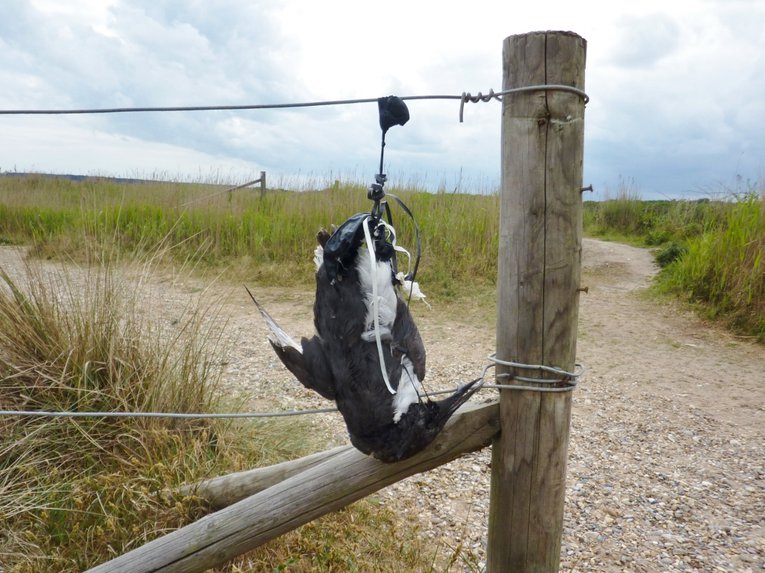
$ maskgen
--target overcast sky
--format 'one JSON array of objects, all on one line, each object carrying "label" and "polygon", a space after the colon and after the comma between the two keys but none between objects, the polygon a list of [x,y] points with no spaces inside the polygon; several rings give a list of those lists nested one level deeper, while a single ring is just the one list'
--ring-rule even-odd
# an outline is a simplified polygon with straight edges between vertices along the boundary
[{"label": "overcast sky", "polygon": [[[645,0],[641,2],[564,1],[522,2],[486,0],[482,2],[323,0],[5,0],[0,26],[0,109],[262,104],[404,95],[455,94],[502,89],[501,51],[504,37],[539,30],[570,30],[587,39],[585,142],[584,180],[602,197],[626,185],[646,198],[698,196],[765,178],[765,0]],[[29,171],[217,181],[238,184],[266,170],[271,182],[327,181],[339,177],[371,183],[379,158],[379,130],[376,104],[290,110],[162,113],[89,116],[0,116],[0,171]],[[391,180],[479,193],[495,189],[499,181],[500,102],[465,105],[465,123],[458,123],[458,101],[409,102],[411,122],[388,132],[385,166]]]}]

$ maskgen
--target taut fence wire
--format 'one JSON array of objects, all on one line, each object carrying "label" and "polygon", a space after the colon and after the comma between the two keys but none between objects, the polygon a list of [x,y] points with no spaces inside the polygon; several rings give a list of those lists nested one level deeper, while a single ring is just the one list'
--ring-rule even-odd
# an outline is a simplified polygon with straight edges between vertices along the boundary
[{"label": "taut fence wire", "polygon": [[[336,407],[313,409],[298,409],[277,411],[257,412],[188,413],[168,412],[94,411],[53,411],[31,410],[0,410],[0,417],[36,417],[59,418],[165,418],[200,419],[270,418],[321,414],[338,412]],[[567,372],[557,368],[541,365],[531,365],[499,360],[492,353],[488,358],[490,364],[485,365],[478,380],[483,380],[491,368],[500,365],[557,374],[560,378],[554,379],[532,378],[498,373],[497,379],[505,379],[509,382],[505,384],[483,384],[479,391],[491,389],[498,390],[519,390],[543,392],[564,392],[573,390],[586,370],[583,365],[578,364],[575,372]],[[426,396],[433,396],[442,394],[453,393],[456,389],[449,389],[422,393]],[[513,380],[524,384],[512,384]],[[536,384],[532,387],[529,383]]]},{"label": "taut fence wire", "polygon": [[[279,109],[300,108],[377,103],[379,98],[361,98],[357,99],[330,100],[286,103],[196,106],[136,107],[61,109],[22,109],[0,110],[0,115],[61,115],[168,112],[229,111]],[[424,95],[400,96],[400,99],[412,101],[421,100],[460,100],[459,120],[463,123],[464,113],[464,104],[469,103],[487,102],[493,99],[501,101],[503,96],[517,93],[533,91],[565,91],[579,95],[586,105],[589,101],[589,96],[582,90],[573,86],[554,84],[542,84],[513,88],[496,92],[492,89],[485,95],[479,92],[474,96],[469,92],[464,92],[459,95]]]}]

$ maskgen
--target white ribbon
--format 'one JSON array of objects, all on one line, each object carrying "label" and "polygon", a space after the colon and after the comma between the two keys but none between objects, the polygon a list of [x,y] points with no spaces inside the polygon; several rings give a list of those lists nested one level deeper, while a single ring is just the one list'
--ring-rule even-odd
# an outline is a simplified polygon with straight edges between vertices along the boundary
[{"label": "white ribbon", "polygon": [[374,324],[374,330],[381,371],[385,384],[390,393],[395,395],[396,391],[392,387],[389,381],[386,369],[382,344],[379,329],[379,305],[377,287],[377,260],[368,224],[372,217],[367,217],[363,224],[365,238],[370,257],[372,285]]}]

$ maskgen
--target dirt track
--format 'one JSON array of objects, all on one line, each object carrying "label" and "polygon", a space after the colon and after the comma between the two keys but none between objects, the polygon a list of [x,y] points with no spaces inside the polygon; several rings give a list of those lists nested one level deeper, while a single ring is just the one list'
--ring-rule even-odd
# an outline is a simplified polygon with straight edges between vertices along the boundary
[{"label": "dirt track", "polygon": [[[578,358],[589,370],[574,395],[561,571],[729,571],[743,572],[765,570],[765,348],[735,337],[671,305],[643,296],[655,268],[647,251],[613,243],[584,240],[583,283],[590,291],[580,299]],[[442,543],[445,553],[461,544],[481,561],[486,538],[490,467],[488,449],[390,487],[378,497],[401,512],[403,519],[418,520],[425,534]],[[225,337],[231,348],[225,382],[228,391],[247,395],[251,408],[264,409],[328,406],[320,397],[302,388],[280,365],[266,341],[267,333],[242,287],[231,289],[222,313],[228,321]],[[414,309],[428,352],[428,389],[447,388],[477,376],[494,346],[494,319],[487,307],[467,302],[447,308]],[[312,292],[258,289],[257,294],[286,330],[297,335],[311,333]],[[172,322],[198,285],[163,280],[154,285],[161,319]],[[314,418],[315,430],[325,432],[327,446],[347,442],[340,416],[329,414]],[[0,247],[0,268],[18,268],[18,250]]]},{"label": "dirt track", "polygon": [[589,375],[575,395],[567,499],[567,534],[564,540],[564,563],[581,571],[743,571],[765,569],[765,350],[705,323],[673,306],[663,305],[641,294],[655,270],[648,252],[617,244],[585,240],[584,277],[591,293],[581,299],[578,357],[589,366]]}]

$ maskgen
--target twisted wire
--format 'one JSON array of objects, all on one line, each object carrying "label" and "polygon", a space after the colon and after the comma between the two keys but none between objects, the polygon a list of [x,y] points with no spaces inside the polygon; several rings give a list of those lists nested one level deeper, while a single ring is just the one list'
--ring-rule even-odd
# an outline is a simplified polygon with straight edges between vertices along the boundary
[{"label": "twisted wire", "polygon": [[[160,106],[63,109],[22,109],[0,110],[0,115],[66,115],[159,112],[227,111],[299,108],[377,103],[378,98],[358,98],[350,99],[286,103],[262,104],[222,105],[198,106]],[[503,96],[515,93],[534,91],[561,91],[570,92],[580,96],[586,105],[589,101],[589,96],[581,89],[571,86],[559,84],[542,84],[508,89],[496,92],[491,88],[486,96],[479,91],[475,96],[468,92],[464,92],[460,95],[450,95],[446,94],[403,96],[399,99],[412,101],[421,100],[460,100],[459,120],[462,124],[464,117],[464,103],[488,102],[494,99],[501,101]]]}]

